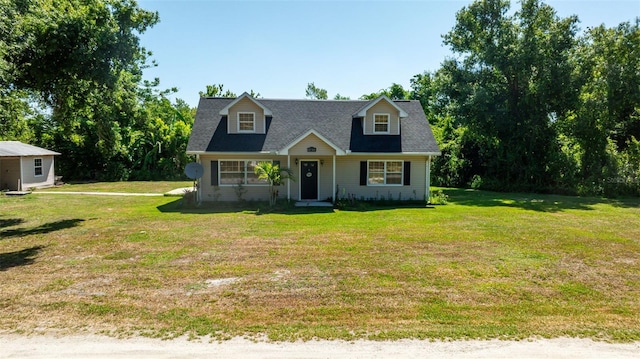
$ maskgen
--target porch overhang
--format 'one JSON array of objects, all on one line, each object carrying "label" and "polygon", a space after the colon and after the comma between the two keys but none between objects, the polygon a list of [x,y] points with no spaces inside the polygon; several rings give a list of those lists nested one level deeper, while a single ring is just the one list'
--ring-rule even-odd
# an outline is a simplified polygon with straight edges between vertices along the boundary
[{"label": "porch overhang", "polygon": [[346,152],[322,135],[315,130],[311,129],[300,136],[283,148],[276,153],[279,155],[290,155],[290,151],[294,146],[298,144],[311,135],[314,135],[335,151],[335,155],[346,155]]}]

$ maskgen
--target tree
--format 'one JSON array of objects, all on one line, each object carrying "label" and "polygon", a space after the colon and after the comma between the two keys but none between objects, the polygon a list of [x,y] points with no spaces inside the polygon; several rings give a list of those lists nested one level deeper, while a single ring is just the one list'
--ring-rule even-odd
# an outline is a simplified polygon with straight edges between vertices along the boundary
[{"label": "tree", "polygon": [[229,90],[224,91],[224,85],[222,84],[215,84],[213,85],[207,85],[206,87],[206,91],[200,91],[199,93],[200,97],[218,97],[233,98],[237,97],[237,95]]},{"label": "tree", "polygon": [[21,91],[36,95],[48,109],[43,116],[31,116],[31,126],[36,134],[35,141],[65,154],[57,162],[66,176],[80,178],[127,179],[128,141],[135,127],[145,121],[139,99],[139,88],[142,72],[149,54],[139,43],[139,35],[158,21],[158,14],[140,9],[133,0],[24,0],[18,1],[0,0],[0,95],[4,101],[14,102],[19,99],[33,110],[33,102],[15,93]]},{"label": "tree", "polygon": [[372,100],[379,97],[383,95],[386,96],[392,100],[404,100],[410,98],[410,92],[405,90],[401,85],[396,83],[392,83],[392,84],[389,88],[380,90],[380,91],[367,94],[361,96],[360,99],[363,100]]},{"label": "tree", "polygon": [[260,162],[255,166],[254,171],[258,176],[259,179],[267,181],[269,185],[269,202],[270,206],[275,206],[278,195],[278,191],[277,186],[281,185],[284,180],[295,180],[293,173],[289,168],[280,168],[278,164],[274,164],[270,162]]},{"label": "tree", "polygon": [[640,186],[637,179],[639,173],[639,163],[633,161],[637,141],[640,137],[640,51],[640,36],[639,19],[633,24],[624,22],[615,28],[606,28],[602,25],[588,30],[574,52],[573,59],[576,64],[576,76],[580,78],[578,89],[579,93],[579,103],[572,115],[562,121],[564,133],[578,145],[577,157],[580,164],[581,193],[595,195],[623,193],[630,194],[640,194]]},{"label": "tree", "polygon": [[441,77],[447,79],[442,90],[451,101],[450,108],[459,126],[464,126],[470,131],[460,149],[468,170],[465,182],[479,176],[486,188],[541,191],[563,185],[557,181],[564,178],[564,162],[560,148],[556,119],[566,117],[577,99],[570,55],[575,43],[577,17],[559,19],[552,8],[535,0],[522,0],[520,11],[508,16],[509,0],[475,1],[457,13],[455,27],[444,37],[444,41],[462,60],[448,59],[443,63]]},{"label": "tree", "polygon": [[[206,86],[206,91],[200,91],[199,93],[200,97],[214,97],[233,98],[237,97],[236,93],[229,90],[224,90],[224,84],[215,84]],[[260,98],[262,94],[255,92],[252,88],[248,94],[252,97],[255,98]]]},{"label": "tree", "polygon": [[314,83],[312,82],[308,83],[306,91],[306,97],[312,99],[325,100],[329,99],[328,98],[327,90],[320,88],[316,87]]},{"label": "tree", "polygon": [[350,97],[346,96],[343,96],[338,93],[334,96],[334,100],[350,100]]}]

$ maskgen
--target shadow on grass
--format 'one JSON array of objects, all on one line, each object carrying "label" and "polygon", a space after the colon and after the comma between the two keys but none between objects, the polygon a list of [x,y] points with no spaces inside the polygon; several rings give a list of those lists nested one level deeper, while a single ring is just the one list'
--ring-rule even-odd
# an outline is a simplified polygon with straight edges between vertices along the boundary
[{"label": "shadow on grass", "polygon": [[535,211],[551,213],[560,212],[567,210],[594,210],[594,205],[601,204],[608,204],[616,207],[631,208],[640,208],[640,199],[635,198],[621,199],[611,199],[591,197],[578,197],[555,195],[514,193],[505,193],[486,191],[467,189],[461,189],[443,188],[442,192],[448,196],[448,201],[459,205],[485,207],[509,207]]},{"label": "shadow on grass", "polygon": [[[323,207],[307,206],[295,207],[295,200],[289,203],[282,201],[272,207],[266,202],[255,202],[251,201],[243,202],[205,202],[197,206],[193,204],[187,204],[182,198],[159,206],[156,208],[162,212],[186,213],[199,214],[226,213],[240,213],[260,215],[271,214],[300,215],[302,214],[335,213],[334,207]],[[426,206],[424,202],[420,201],[408,201],[366,202],[356,201],[355,203],[337,207],[341,211],[365,212],[372,211],[392,210],[402,208],[414,208],[418,209],[435,208],[432,206]]]},{"label": "shadow on grass", "polygon": [[386,210],[403,209],[432,209],[437,208],[432,205],[428,205],[423,201],[399,201],[377,202],[361,202],[357,201],[357,202],[338,207],[343,211],[359,212],[382,211]]},{"label": "shadow on grass", "polygon": [[19,218],[15,218],[1,219],[0,217],[0,228],[3,228],[15,226],[23,223],[24,221],[23,219]]},{"label": "shadow on grass", "polygon": [[[43,234],[77,226],[77,225],[85,220],[82,219],[69,219],[48,223],[32,228],[23,228],[9,229],[0,231],[0,238],[4,239],[12,237],[19,237],[36,234]],[[14,219],[16,220],[12,226],[19,224],[24,221],[20,219]]]},{"label": "shadow on grass", "polygon": [[35,258],[44,247],[45,246],[35,246],[30,248],[29,248],[18,251],[5,253],[0,253],[0,271],[5,271],[10,268],[15,267],[28,265],[32,264],[35,260]]},{"label": "shadow on grass", "polygon": [[295,207],[293,203],[287,203],[283,201],[272,207],[266,202],[255,202],[251,201],[241,202],[204,202],[199,205],[185,203],[183,198],[167,203],[156,207],[160,212],[167,213],[204,214],[225,213],[241,213],[258,215],[271,214],[284,214],[291,215],[321,213],[334,213],[333,207]]}]

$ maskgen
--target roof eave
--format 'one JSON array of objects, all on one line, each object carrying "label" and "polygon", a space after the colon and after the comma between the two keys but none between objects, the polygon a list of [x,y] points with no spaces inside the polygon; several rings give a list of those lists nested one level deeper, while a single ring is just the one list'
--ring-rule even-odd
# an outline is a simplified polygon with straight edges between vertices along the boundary
[{"label": "roof eave", "polygon": [[382,100],[386,101],[399,111],[400,116],[398,117],[403,118],[409,117],[408,116],[408,114],[398,106],[390,99],[385,95],[382,95],[377,98],[373,100],[372,100],[368,103],[362,108],[359,111],[352,115],[353,118],[364,117],[369,109]]},{"label": "roof eave", "polygon": [[239,96],[221,110],[220,110],[219,114],[223,116],[228,116],[229,109],[244,98],[248,98],[250,100],[264,111],[265,116],[272,116],[272,111],[266,107],[247,93],[248,92],[244,92],[243,94]]}]

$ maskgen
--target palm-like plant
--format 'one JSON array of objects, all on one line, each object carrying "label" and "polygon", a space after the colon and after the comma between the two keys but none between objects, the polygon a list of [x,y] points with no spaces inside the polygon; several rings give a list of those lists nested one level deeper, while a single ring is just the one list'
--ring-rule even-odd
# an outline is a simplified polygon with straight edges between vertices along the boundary
[{"label": "palm-like plant", "polygon": [[277,187],[285,180],[296,180],[293,176],[292,172],[289,168],[281,167],[277,164],[274,164],[270,162],[259,162],[254,169],[255,174],[257,174],[259,179],[268,181],[269,187],[269,202],[270,206],[275,205],[278,195],[278,191]]}]

